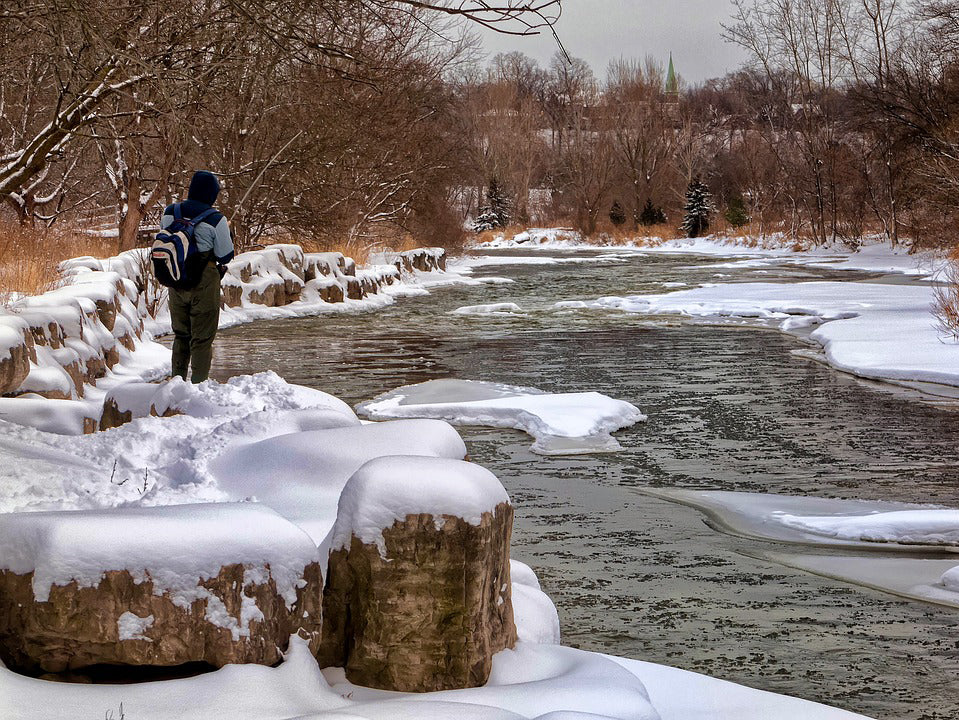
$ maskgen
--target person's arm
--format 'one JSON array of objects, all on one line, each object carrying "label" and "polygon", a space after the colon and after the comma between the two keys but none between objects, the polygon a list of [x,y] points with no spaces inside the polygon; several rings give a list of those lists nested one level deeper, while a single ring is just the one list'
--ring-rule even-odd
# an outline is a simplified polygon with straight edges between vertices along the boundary
[{"label": "person's arm", "polygon": [[215,227],[215,236],[213,250],[214,255],[218,265],[224,266],[232,260],[235,252],[230,229],[226,218],[224,215]]}]

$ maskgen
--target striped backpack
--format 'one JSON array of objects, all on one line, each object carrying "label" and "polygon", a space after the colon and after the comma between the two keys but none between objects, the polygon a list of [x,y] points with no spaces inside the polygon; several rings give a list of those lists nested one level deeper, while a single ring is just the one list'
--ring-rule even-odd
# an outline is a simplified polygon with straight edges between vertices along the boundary
[{"label": "striped backpack", "polygon": [[194,238],[195,226],[217,211],[210,207],[193,218],[183,218],[180,203],[173,205],[174,219],[168,228],[160,230],[155,236],[151,250],[151,257],[154,274],[158,282],[167,287],[184,290],[191,289],[199,284],[205,266],[209,260],[209,253],[199,251]]}]

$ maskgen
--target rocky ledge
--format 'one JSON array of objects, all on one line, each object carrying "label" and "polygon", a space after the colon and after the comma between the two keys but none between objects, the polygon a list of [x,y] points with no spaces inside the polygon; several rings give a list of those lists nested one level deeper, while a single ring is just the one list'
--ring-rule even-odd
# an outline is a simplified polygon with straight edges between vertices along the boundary
[{"label": "rocky ledge", "polygon": [[[61,287],[38,296],[23,298],[9,308],[0,310],[0,396],[79,400],[120,362],[130,359],[144,333],[144,326],[163,305],[163,297],[151,281],[145,250],[139,249],[103,260],[86,256],[61,263]],[[222,304],[229,308],[283,307],[297,303],[339,303],[367,298],[400,281],[404,274],[443,271],[446,252],[440,248],[423,248],[393,255],[391,262],[358,269],[354,261],[340,253],[306,253],[298,245],[276,245],[236,256],[222,282]],[[101,427],[101,417],[83,417],[83,432],[93,432]],[[110,418],[105,425],[112,426],[117,418]]]}]

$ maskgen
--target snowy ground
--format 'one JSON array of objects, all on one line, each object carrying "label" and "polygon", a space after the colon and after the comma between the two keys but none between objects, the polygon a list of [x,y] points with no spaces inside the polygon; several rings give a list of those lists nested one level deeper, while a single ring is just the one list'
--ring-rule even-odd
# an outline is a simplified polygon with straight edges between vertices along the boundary
[{"label": "snowy ground", "polygon": [[[762,267],[768,264],[784,262],[849,270],[860,270],[920,276],[933,275],[942,263],[942,259],[931,253],[910,254],[908,247],[891,248],[886,242],[875,240],[867,242],[855,250],[843,245],[810,249],[798,248],[779,235],[759,241],[754,238],[735,237],[725,238],[715,236],[666,240],[658,238],[643,238],[630,242],[607,245],[584,241],[580,235],[571,229],[536,228],[508,237],[500,236],[491,241],[475,245],[471,250],[476,254],[486,250],[519,249],[536,253],[527,257],[511,257],[475,255],[456,261],[465,267],[498,264],[617,261],[640,254],[684,254],[734,259],[731,263],[709,265],[716,268]],[[539,253],[575,250],[601,253],[591,258],[545,258]]]}]

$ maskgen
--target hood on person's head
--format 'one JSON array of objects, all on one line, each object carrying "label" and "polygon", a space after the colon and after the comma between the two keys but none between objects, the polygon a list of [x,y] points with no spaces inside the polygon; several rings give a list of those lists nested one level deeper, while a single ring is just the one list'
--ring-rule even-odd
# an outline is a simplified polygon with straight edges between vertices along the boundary
[{"label": "hood on person's head", "polygon": [[215,202],[217,198],[221,188],[220,184],[216,176],[212,172],[200,170],[195,172],[190,182],[188,194],[188,199],[212,206]]}]

